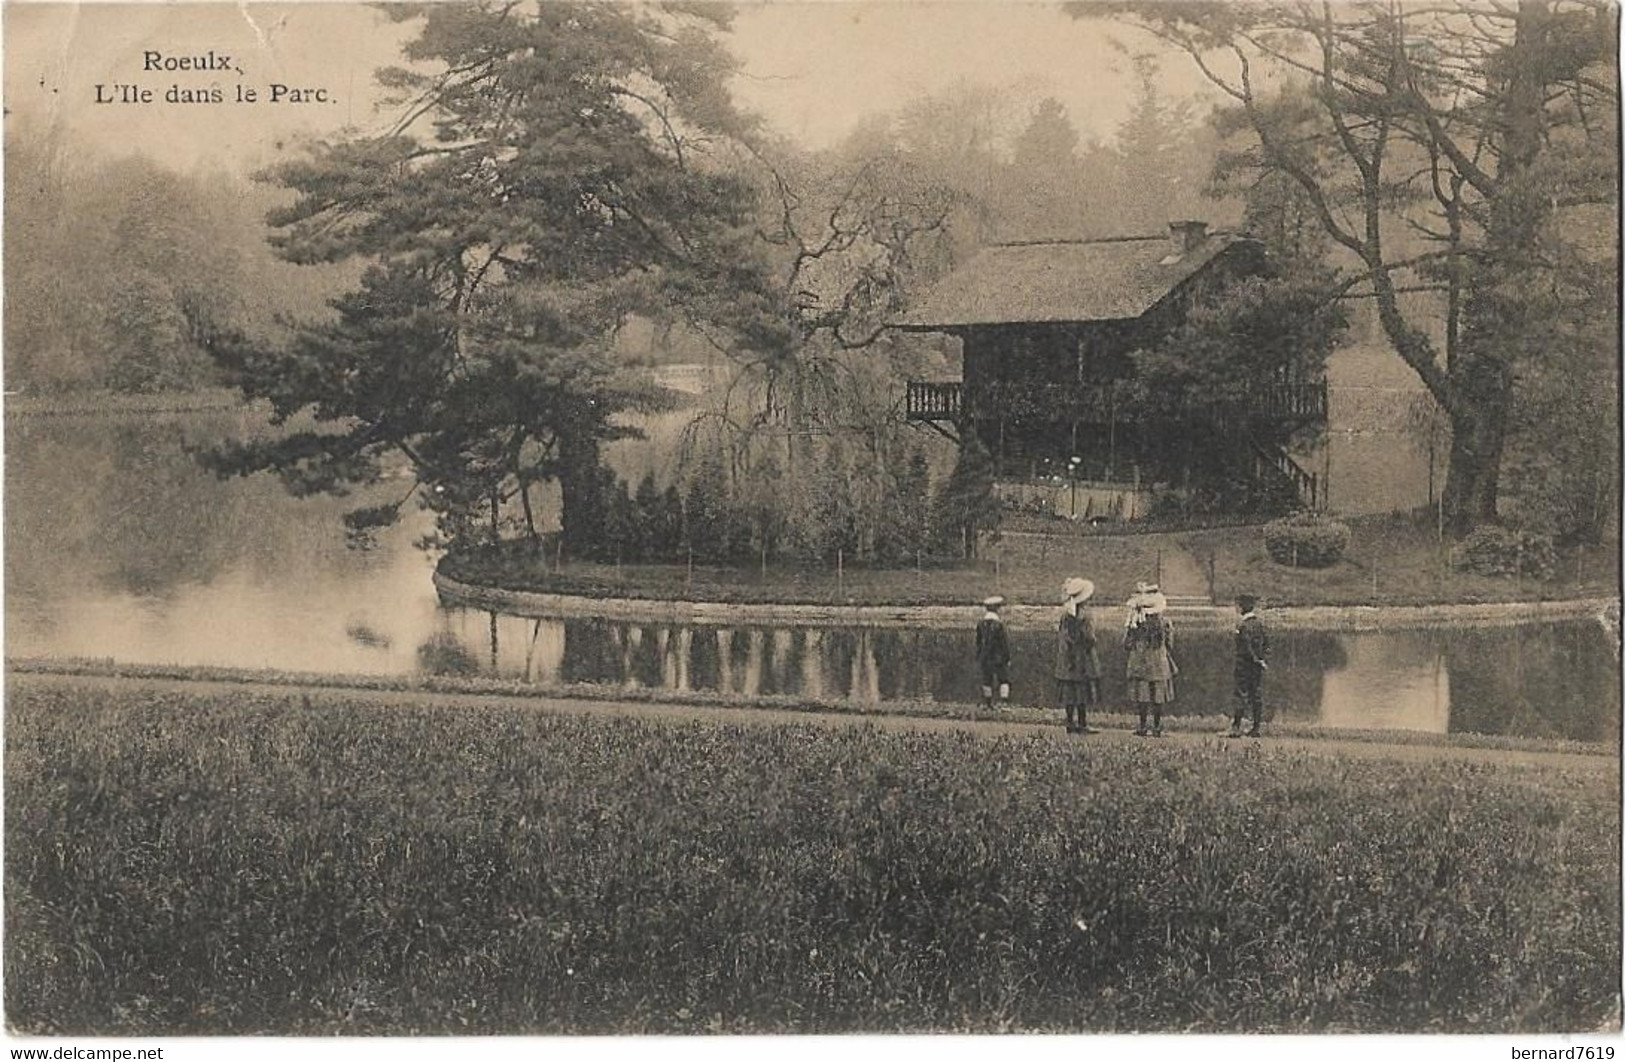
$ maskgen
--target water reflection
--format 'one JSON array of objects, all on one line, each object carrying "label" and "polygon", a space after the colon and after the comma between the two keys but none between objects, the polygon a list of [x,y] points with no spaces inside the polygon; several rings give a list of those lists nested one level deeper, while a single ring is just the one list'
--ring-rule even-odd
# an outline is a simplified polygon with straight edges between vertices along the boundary
[{"label": "water reflection", "polygon": [[1324,672],[1318,721],[1325,726],[1415,730],[1446,734],[1450,728],[1450,692],[1449,671],[1444,647],[1432,644],[1433,640],[1414,633],[1406,637],[1376,634],[1356,635],[1345,639],[1345,664]]},{"label": "water reflection", "polygon": [[[428,527],[422,513],[384,534],[372,552],[347,550],[338,515],[350,507],[399,497],[399,484],[384,484],[374,497],[293,499],[268,477],[220,482],[197,467],[184,450],[250,427],[250,418],[225,413],[128,419],[11,417],[6,421],[6,636],[8,653],[312,671],[399,674],[426,671],[497,675],[540,685],[589,681],[627,689],[722,690],[745,696],[787,694],[875,703],[893,699],[975,702],[979,686],[966,631],[705,627],[598,620],[539,620],[440,606],[430,580],[432,559],[411,545]],[[1332,725],[1618,740],[1620,703],[1616,636],[1593,622],[1494,629],[1346,634],[1279,632],[1265,696],[1268,716]],[[1231,638],[1221,631],[1181,635],[1179,712],[1228,712]],[[1048,632],[1013,632],[1015,697],[1024,703],[1054,705]],[[1123,702],[1122,652],[1109,644],[1103,653],[1108,703]]]},{"label": "water reflection", "polygon": [[[1615,741],[1619,720],[1618,674],[1604,632],[1592,622],[1540,626],[1375,633],[1277,631],[1273,664],[1266,683],[1266,717],[1349,728],[1560,736],[1589,741]],[[626,688],[721,691],[744,695],[782,694],[874,704],[893,699],[975,701],[979,679],[969,653],[970,632],[864,628],[720,627],[618,622],[598,619],[544,620],[449,608],[446,622],[462,639],[476,639],[494,674],[542,684],[591,683]],[[1231,646],[1228,631],[1182,634],[1180,699],[1173,714],[1209,714],[1229,711]],[[1046,632],[1012,631],[1015,702],[1057,708],[1047,673],[1050,647]],[[1109,646],[1103,652],[1103,692],[1110,706],[1124,703],[1121,651]]]}]

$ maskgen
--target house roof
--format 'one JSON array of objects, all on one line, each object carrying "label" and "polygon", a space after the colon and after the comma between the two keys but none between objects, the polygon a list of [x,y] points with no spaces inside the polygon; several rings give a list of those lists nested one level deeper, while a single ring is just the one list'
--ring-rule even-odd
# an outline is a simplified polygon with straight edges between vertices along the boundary
[{"label": "house roof", "polygon": [[1212,233],[1196,248],[1176,258],[1174,246],[1167,236],[999,244],[986,247],[928,291],[913,309],[890,324],[903,330],[940,331],[980,325],[1137,319],[1233,245],[1248,241],[1234,234]]}]

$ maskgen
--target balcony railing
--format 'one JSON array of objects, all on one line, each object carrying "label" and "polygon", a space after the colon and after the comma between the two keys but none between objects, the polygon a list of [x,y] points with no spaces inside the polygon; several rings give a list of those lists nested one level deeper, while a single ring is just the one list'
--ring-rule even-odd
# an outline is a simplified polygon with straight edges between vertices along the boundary
[{"label": "balcony railing", "polygon": [[959,418],[962,385],[959,381],[941,382],[909,381],[907,386],[906,419],[916,421],[955,421]]},{"label": "balcony railing", "polygon": [[979,419],[1007,417],[1013,420],[1094,423],[1127,422],[1151,418],[1177,418],[1197,416],[1207,419],[1315,422],[1326,420],[1328,406],[1327,383],[1323,380],[1295,383],[1274,383],[1261,386],[1236,399],[1178,403],[1147,413],[1142,405],[1125,402],[1112,386],[1089,388],[1058,384],[995,382],[979,387],[973,397],[965,395],[961,382],[908,381],[905,416],[912,421],[957,421],[963,416]]}]

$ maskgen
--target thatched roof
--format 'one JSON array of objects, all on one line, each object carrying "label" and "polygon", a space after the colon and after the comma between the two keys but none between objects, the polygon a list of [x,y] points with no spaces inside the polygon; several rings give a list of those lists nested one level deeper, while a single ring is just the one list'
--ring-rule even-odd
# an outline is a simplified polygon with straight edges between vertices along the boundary
[{"label": "thatched roof", "polygon": [[987,247],[928,291],[915,307],[891,324],[903,330],[938,331],[993,324],[1086,322],[1137,319],[1232,246],[1249,241],[1232,234],[1214,232],[1193,249],[1179,256],[1167,236],[999,244]]}]

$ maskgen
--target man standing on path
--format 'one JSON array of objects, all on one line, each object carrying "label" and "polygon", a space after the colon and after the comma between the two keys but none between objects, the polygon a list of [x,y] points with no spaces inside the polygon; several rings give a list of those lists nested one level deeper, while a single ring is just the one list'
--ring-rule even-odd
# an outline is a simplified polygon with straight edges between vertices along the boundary
[{"label": "man standing on path", "polygon": [[995,690],[1002,706],[1009,701],[1009,667],[1011,656],[1008,636],[999,613],[1005,602],[1002,596],[993,596],[983,602],[985,612],[976,630],[975,650],[982,677],[983,707],[991,709]]},{"label": "man standing on path", "polygon": [[1100,668],[1094,626],[1082,606],[1094,593],[1094,584],[1087,579],[1069,578],[1063,585],[1063,604],[1059,620],[1055,676],[1066,717],[1067,733],[1093,734],[1099,731],[1087,725],[1086,710],[1098,701]]},{"label": "man standing on path", "polygon": [[1234,696],[1235,704],[1229,738],[1242,737],[1241,724],[1244,712],[1250,710],[1252,727],[1246,736],[1261,737],[1262,687],[1263,673],[1267,668],[1269,642],[1266,629],[1256,613],[1257,598],[1243,593],[1236,600],[1242,616],[1235,630]]}]

